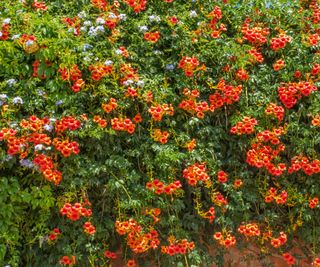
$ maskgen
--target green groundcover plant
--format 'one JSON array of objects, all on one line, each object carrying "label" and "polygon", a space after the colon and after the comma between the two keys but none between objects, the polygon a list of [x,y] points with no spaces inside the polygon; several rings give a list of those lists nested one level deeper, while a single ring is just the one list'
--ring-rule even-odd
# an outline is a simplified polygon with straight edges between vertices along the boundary
[{"label": "green groundcover plant", "polygon": [[[320,189],[320,94],[320,6],[316,0],[287,1],[205,0],[76,0],[28,0],[0,1],[0,264],[14,266],[110,266],[121,257],[125,266],[210,266],[214,263],[224,267],[223,256],[231,247],[245,248],[251,244],[261,250],[261,263],[268,254],[281,254],[289,266],[298,266],[302,258],[314,266],[320,266],[320,211],[318,201]],[[293,246],[300,247],[300,253],[290,253]]]}]

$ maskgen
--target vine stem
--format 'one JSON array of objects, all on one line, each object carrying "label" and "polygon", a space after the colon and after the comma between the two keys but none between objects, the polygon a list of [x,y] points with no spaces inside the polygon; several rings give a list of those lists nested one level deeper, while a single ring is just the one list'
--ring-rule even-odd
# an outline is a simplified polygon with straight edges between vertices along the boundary
[{"label": "vine stem", "polygon": [[186,263],[186,267],[189,267],[188,261],[186,255],[184,255],[185,263]]}]

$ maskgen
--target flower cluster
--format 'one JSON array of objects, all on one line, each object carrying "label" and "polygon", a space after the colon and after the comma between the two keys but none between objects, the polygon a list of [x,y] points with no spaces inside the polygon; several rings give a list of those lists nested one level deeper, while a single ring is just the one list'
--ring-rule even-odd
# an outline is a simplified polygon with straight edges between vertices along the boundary
[{"label": "flower cluster", "polygon": [[301,169],[302,169],[304,173],[310,176],[311,175],[315,174],[320,173],[320,160],[316,159],[312,161],[310,161],[307,157],[303,156],[296,156],[291,159],[291,164],[289,168],[288,169],[288,173],[291,174],[300,170]]},{"label": "flower cluster", "polygon": [[108,104],[104,103],[102,105],[102,109],[107,113],[109,113],[116,109],[118,105],[117,102],[117,100],[113,98],[110,99]]},{"label": "flower cluster", "polygon": [[61,261],[59,261],[61,265],[74,265],[76,262],[76,257],[74,256],[68,257],[70,256],[64,256],[59,260]]},{"label": "flower cluster", "polygon": [[156,31],[154,32],[147,32],[144,34],[144,38],[147,42],[148,41],[152,43],[156,43],[159,40],[160,36],[160,32]]},{"label": "flower cluster", "polygon": [[72,81],[73,83],[72,90],[75,92],[79,92],[81,88],[82,87],[83,87],[85,83],[83,79],[81,79],[82,75],[81,71],[80,70],[77,65],[74,64],[70,69],[64,68],[59,68],[59,72],[63,81]]},{"label": "flower cluster", "polygon": [[223,193],[218,192],[214,192],[211,196],[211,199],[213,203],[219,206],[223,206],[228,205],[228,201],[227,200],[222,194]]},{"label": "flower cluster", "polygon": [[111,74],[113,70],[113,66],[111,65],[106,66],[105,64],[99,63],[94,65],[89,66],[89,71],[91,71],[91,76],[92,80],[97,81],[98,81],[107,75]]},{"label": "flower cluster", "polygon": [[265,202],[268,203],[275,201],[276,201],[276,203],[281,205],[286,203],[288,196],[287,192],[284,190],[282,190],[280,194],[277,194],[277,189],[273,187],[271,187],[268,191],[265,197]]},{"label": "flower cluster", "polygon": [[91,223],[91,222],[88,221],[84,223],[83,227],[85,232],[89,234],[89,235],[93,235],[96,231],[95,225],[94,227]]},{"label": "flower cluster", "polygon": [[142,214],[145,215],[150,215],[153,219],[154,223],[158,223],[160,220],[159,215],[160,217],[161,211],[159,208],[146,208],[143,212]]},{"label": "flower cluster", "polygon": [[196,139],[193,139],[185,145],[187,149],[189,152],[193,150],[196,146]]},{"label": "flower cluster", "polygon": [[112,259],[117,259],[117,254],[114,252],[112,252],[108,250],[104,252],[104,256],[107,258]]},{"label": "flower cluster", "polygon": [[163,105],[158,104],[154,106],[151,106],[148,110],[148,111],[151,115],[153,120],[157,121],[161,121],[163,116],[166,115],[170,115],[171,117],[174,113],[174,110],[172,105],[170,104],[161,104]]},{"label": "flower cluster", "polygon": [[41,119],[34,115],[28,118],[28,120],[23,119],[21,120],[19,125],[24,129],[34,131],[39,131],[44,125],[49,123],[49,119],[47,118],[45,118]]},{"label": "flower cluster", "polygon": [[210,110],[212,111],[216,111],[214,110],[221,107],[224,105],[230,105],[240,100],[240,96],[242,91],[242,87],[241,85],[237,86],[227,85],[223,79],[221,80],[220,80],[217,86],[217,88],[218,92],[209,96],[210,106]]},{"label": "flower cluster", "polygon": [[77,154],[80,152],[78,143],[74,141],[72,142],[66,141],[68,140],[62,141],[57,138],[54,138],[53,140],[53,144],[58,151],[65,157],[69,157],[73,152],[73,154]]},{"label": "flower cluster", "polygon": [[99,116],[97,114],[95,117],[94,115],[93,122],[98,123],[101,128],[105,128],[107,125],[107,121]]},{"label": "flower cluster", "polygon": [[248,73],[245,69],[241,68],[237,70],[236,74],[236,78],[241,81],[248,81],[250,77]]},{"label": "flower cluster", "polygon": [[49,235],[49,239],[50,241],[54,241],[59,237],[57,236],[61,235],[61,232],[58,228],[54,228],[53,230]]},{"label": "flower cluster", "polygon": [[194,72],[199,65],[199,62],[197,58],[193,56],[193,57],[184,56],[179,62],[178,67],[179,68],[183,69],[186,76],[189,77],[193,76]]},{"label": "flower cluster", "polygon": [[312,209],[316,208],[318,206],[319,200],[317,197],[313,197],[315,198],[310,199],[309,203],[309,207]]},{"label": "flower cluster", "polygon": [[57,133],[61,133],[67,130],[75,131],[81,127],[81,122],[73,117],[74,116],[68,116],[61,118],[62,119],[56,121],[55,125],[55,129]]},{"label": "flower cluster", "polygon": [[259,52],[256,48],[252,48],[254,49],[250,49],[248,52],[250,56],[251,55],[252,56],[254,60],[253,61],[253,62],[257,61],[255,62],[262,63],[264,60],[264,58],[261,52]]},{"label": "flower cluster", "polygon": [[270,240],[271,245],[275,248],[277,248],[283,245],[287,242],[287,236],[284,232],[280,232],[280,234],[278,238],[271,238],[271,242]]},{"label": "flower cluster", "polygon": [[183,170],[183,177],[188,180],[187,181],[189,185],[194,186],[200,181],[206,182],[210,178],[208,174],[206,172],[206,164],[205,162],[201,164],[197,163],[196,163],[190,166]]},{"label": "flower cluster", "polygon": [[111,125],[112,129],[116,130],[117,131],[125,131],[131,134],[133,134],[135,130],[135,126],[129,118],[115,118],[111,119]]},{"label": "flower cluster", "polygon": [[33,160],[33,163],[38,166],[39,166],[39,168],[42,173],[47,180],[52,182],[56,185],[57,185],[61,182],[62,178],[62,173],[55,169],[54,164],[51,158],[43,154],[38,154],[38,156],[37,154]]},{"label": "flower cluster", "polygon": [[289,266],[290,266],[296,263],[296,259],[289,253],[285,253],[282,255],[284,259],[287,263]]},{"label": "flower cluster", "polygon": [[226,183],[228,179],[228,174],[225,172],[221,170],[219,170],[217,174],[218,181],[221,183]]},{"label": "flower cluster", "polygon": [[82,215],[84,217],[88,217],[92,216],[92,212],[91,208],[88,208],[92,205],[87,201],[84,203],[77,203],[73,204],[73,205],[69,203],[65,203],[63,207],[60,210],[61,215],[65,216],[69,219],[73,221],[76,221],[80,219]]},{"label": "flower cluster", "polygon": [[275,51],[276,51],[285,47],[288,42],[289,44],[292,40],[292,37],[285,35],[287,34],[282,33],[277,36],[279,37],[273,38],[271,40],[271,49]]},{"label": "flower cluster", "polygon": [[244,23],[242,24],[242,28],[241,30],[243,35],[243,39],[248,41],[252,44],[256,46],[258,46],[262,45],[267,42],[267,38],[266,38],[270,33],[269,28],[253,27],[251,29],[249,24],[251,20],[250,19],[246,19]]},{"label": "flower cluster", "polygon": [[170,135],[167,131],[163,131],[163,132],[159,129],[154,129],[152,134],[152,138],[156,141],[162,143],[160,144],[164,144],[166,143],[168,138]]},{"label": "flower cluster", "polygon": [[238,232],[248,237],[260,236],[261,232],[260,232],[258,224],[254,223],[249,223],[247,224],[243,224],[238,227]]},{"label": "flower cluster", "polygon": [[4,41],[9,39],[10,31],[10,24],[8,23],[3,23],[0,29],[2,30],[0,32],[3,34],[0,36],[0,40]]},{"label": "flower cluster", "polygon": [[144,233],[142,228],[135,220],[131,219],[129,221],[119,222],[121,221],[116,221],[115,225],[117,233],[121,235],[123,235],[128,234],[127,239],[127,243],[128,245],[134,253],[143,253],[147,251],[152,248],[152,249],[156,249],[159,246],[160,242],[158,238],[158,232],[155,230],[151,230],[150,232]]},{"label": "flower cluster", "polygon": [[199,215],[203,218],[209,219],[209,221],[211,224],[214,220],[216,216],[215,215],[215,211],[214,207],[210,207],[208,211],[207,211],[202,214]]},{"label": "flower cluster", "polygon": [[159,195],[164,193],[168,195],[171,195],[177,193],[177,190],[181,188],[182,186],[180,181],[178,180],[175,181],[167,185],[157,179],[155,179],[155,180],[146,184],[146,188],[150,190],[154,190],[155,193]]},{"label": "flower cluster", "polygon": [[215,6],[212,11],[208,14],[208,17],[211,19],[210,22],[209,26],[211,30],[210,36],[213,38],[219,38],[222,32],[227,30],[226,26],[222,23],[218,26],[218,21],[222,19],[222,12],[220,7],[216,6]]},{"label": "flower cluster", "polygon": [[318,43],[320,38],[319,39],[319,34],[315,33],[316,34],[312,34],[308,35],[308,41],[311,46],[317,46]]},{"label": "flower cluster", "polygon": [[311,73],[311,74],[315,76],[320,73],[320,64],[316,63],[315,63],[312,68]]},{"label": "flower cluster", "polygon": [[279,120],[277,121],[282,121],[284,117],[284,112],[285,112],[283,107],[281,106],[279,106],[274,103],[270,103],[265,110],[265,112],[267,115],[271,115],[276,117]]},{"label": "flower cluster", "polygon": [[185,254],[190,251],[193,250],[195,246],[194,242],[190,242],[186,239],[178,240],[173,236],[172,236],[168,238],[169,245],[167,246],[161,246],[161,253],[171,255],[169,256],[173,256],[179,254]]},{"label": "flower cluster", "polygon": [[200,94],[198,90],[194,90],[196,89],[190,91],[187,87],[183,91],[183,93],[187,98],[183,100],[180,102],[178,107],[181,109],[185,110],[192,114],[196,113],[197,117],[199,118],[203,118],[204,116],[204,112],[208,111],[209,109],[208,103],[205,101],[197,102],[197,100],[196,100],[199,96]]},{"label": "flower cluster", "polygon": [[146,8],[147,1],[145,0],[124,0],[123,2],[130,6],[131,7],[132,7],[135,13],[139,13],[140,12]]},{"label": "flower cluster", "polygon": [[317,87],[311,83],[309,82],[299,82],[297,83],[285,83],[281,85],[278,89],[278,92],[280,100],[288,109],[292,108],[302,96],[302,95],[307,96],[309,96],[312,91],[317,91]]},{"label": "flower cluster", "polygon": [[285,61],[281,59],[277,60],[273,65],[273,69],[276,71],[278,71],[285,67]]},{"label": "flower cluster", "polygon": [[120,70],[121,75],[123,76],[120,80],[120,84],[123,85],[124,85],[130,81],[137,82],[139,81],[139,75],[135,69],[129,64],[122,64]]},{"label": "flower cluster", "polygon": [[254,131],[254,125],[255,127],[258,123],[256,119],[246,116],[242,119],[242,121],[237,122],[236,125],[231,128],[230,132],[233,134],[241,135],[246,134],[252,134]]},{"label": "flower cluster", "polygon": [[320,257],[317,258],[312,262],[312,266],[315,267],[320,267]]},{"label": "flower cluster", "polygon": [[220,232],[216,232],[215,234],[214,232],[213,238],[222,246],[226,248],[230,248],[230,247],[235,245],[236,243],[236,239],[234,235],[233,237],[230,233],[226,233],[224,234]]},{"label": "flower cluster", "polygon": [[[247,157],[246,162],[250,165],[259,168],[264,167],[271,174],[276,176],[280,176],[286,168],[286,166],[284,163],[280,163],[276,166],[273,162],[278,156],[281,151],[284,151],[285,147],[280,141],[279,137],[285,133],[285,130],[281,127],[271,130],[273,131],[267,130],[263,131],[257,134],[255,142],[251,144],[251,149],[247,153]],[[271,145],[265,144],[269,142],[271,143]]]},{"label": "flower cluster", "polygon": [[317,114],[312,120],[312,122],[311,122],[313,126],[320,127],[320,114]]}]

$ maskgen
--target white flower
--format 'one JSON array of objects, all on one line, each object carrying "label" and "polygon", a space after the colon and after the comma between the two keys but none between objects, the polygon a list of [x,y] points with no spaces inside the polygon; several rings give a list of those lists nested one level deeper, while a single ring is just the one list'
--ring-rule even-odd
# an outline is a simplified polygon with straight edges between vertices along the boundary
[{"label": "white flower", "polygon": [[3,20],[4,25],[5,24],[9,24],[11,20],[10,18],[7,18]]},{"label": "white flower", "polygon": [[15,34],[17,35],[14,35],[10,38],[13,40],[20,38],[20,34]]},{"label": "white flower", "polygon": [[85,11],[80,11],[82,12],[79,12],[77,16],[80,18],[82,18],[86,17],[86,15]]},{"label": "white flower", "polygon": [[4,36],[3,35],[3,34],[0,30],[0,37]]},{"label": "white flower", "polygon": [[158,50],[154,50],[153,53],[156,55],[164,54],[162,52]]},{"label": "white flower", "polygon": [[113,14],[115,13],[110,12],[109,14],[109,18],[112,19],[117,19],[118,18],[117,15]]},{"label": "white flower", "polygon": [[198,15],[196,11],[192,10],[191,10],[189,14],[190,18],[197,17]]},{"label": "white flower", "polygon": [[39,151],[44,149],[44,146],[41,144],[39,144],[34,147],[35,151]]},{"label": "white flower", "polygon": [[119,18],[124,21],[127,19],[127,15],[125,14],[121,14],[120,13]]},{"label": "white flower", "polygon": [[15,85],[17,81],[14,79],[10,79],[5,82],[10,86],[10,87],[14,85],[14,83]]},{"label": "white flower", "polygon": [[32,40],[28,40],[25,44],[27,45],[25,46],[29,46],[33,44],[35,42]]},{"label": "white flower", "polygon": [[113,65],[113,61],[109,60],[106,60],[104,63],[105,66],[108,66]]},{"label": "white flower", "polygon": [[148,31],[148,27],[144,25],[143,26],[139,26],[139,30],[140,32],[144,32]]},{"label": "white flower", "polygon": [[87,28],[83,26],[81,27],[80,28],[81,33],[82,32],[86,32],[87,30]]},{"label": "white flower", "polygon": [[91,26],[88,33],[89,36],[96,36],[97,34],[95,27]]},{"label": "white flower", "polygon": [[134,81],[130,79],[127,80],[122,83],[126,86],[130,85],[130,84],[134,83]]},{"label": "white flower", "polygon": [[97,32],[101,32],[104,33],[105,31],[104,27],[102,26],[97,26],[96,29]]},{"label": "white flower", "polygon": [[118,55],[119,55],[123,53],[123,51],[119,49],[118,49],[114,52]]},{"label": "white flower", "polygon": [[43,128],[47,131],[51,132],[53,130],[53,126],[49,124],[46,124],[46,126],[45,124]]},{"label": "white flower", "polygon": [[44,91],[40,89],[38,89],[37,92],[38,95],[41,96],[45,95],[45,91]]},{"label": "white flower", "polygon": [[96,23],[102,25],[106,22],[105,21],[103,18],[99,17],[96,19]]},{"label": "white flower", "polygon": [[149,17],[149,21],[151,22],[155,21],[156,22],[160,22],[161,20],[162,19],[158,16],[156,15],[152,15],[150,16]]},{"label": "white flower", "polygon": [[7,99],[9,97],[5,94],[0,94],[0,99],[3,100]]},{"label": "white flower", "polygon": [[140,87],[144,87],[145,83],[143,80],[139,80],[137,83],[137,86]]},{"label": "white flower", "polygon": [[23,104],[23,101],[21,97],[16,97],[14,98],[13,99],[13,103],[16,104]]},{"label": "white flower", "polygon": [[84,23],[84,26],[91,26],[92,24],[92,22],[90,21],[84,21],[83,25]]}]

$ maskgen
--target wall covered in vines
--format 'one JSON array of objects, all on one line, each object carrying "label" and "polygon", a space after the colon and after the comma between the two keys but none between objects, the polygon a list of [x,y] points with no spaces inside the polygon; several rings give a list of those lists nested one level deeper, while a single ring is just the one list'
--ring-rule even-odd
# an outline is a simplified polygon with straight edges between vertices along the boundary
[{"label": "wall covered in vines", "polygon": [[[261,251],[261,261],[270,254],[282,255],[288,266],[298,266],[303,258],[313,266],[320,266],[320,214],[318,201],[320,189],[320,94],[320,7],[316,0],[307,1],[149,0],[10,1],[0,0],[0,266],[112,266],[118,257],[128,266],[225,266],[223,255],[232,247],[244,248],[253,245]],[[292,248],[299,246],[301,253],[291,253]],[[213,246],[216,253],[208,253]]]}]

